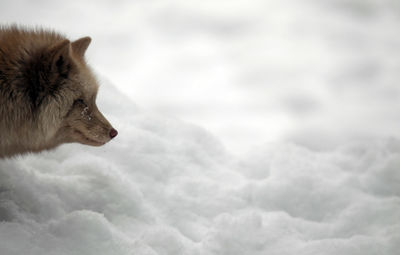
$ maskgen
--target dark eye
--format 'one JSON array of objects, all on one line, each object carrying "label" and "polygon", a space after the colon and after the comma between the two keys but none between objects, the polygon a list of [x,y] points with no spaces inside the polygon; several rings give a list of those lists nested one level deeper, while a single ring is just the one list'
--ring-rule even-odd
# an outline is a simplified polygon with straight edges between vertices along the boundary
[{"label": "dark eye", "polygon": [[83,99],[76,99],[74,102],[74,104],[79,104],[85,106],[86,106],[86,104]]}]

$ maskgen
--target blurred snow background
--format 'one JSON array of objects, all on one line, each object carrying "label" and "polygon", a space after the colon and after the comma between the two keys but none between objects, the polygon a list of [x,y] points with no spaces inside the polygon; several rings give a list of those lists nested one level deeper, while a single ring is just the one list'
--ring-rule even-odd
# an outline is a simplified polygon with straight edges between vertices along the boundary
[{"label": "blurred snow background", "polygon": [[88,35],[94,38],[88,52],[88,60],[103,79],[97,103],[120,133],[116,140],[101,148],[92,148],[80,145],[67,145],[51,152],[0,161],[0,254],[206,254],[352,254],[397,254],[400,249],[400,142],[399,138],[400,82],[400,2],[396,0],[373,0],[191,1],[17,1],[0,1],[0,22],[49,27],[63,32],[72,39]]}]

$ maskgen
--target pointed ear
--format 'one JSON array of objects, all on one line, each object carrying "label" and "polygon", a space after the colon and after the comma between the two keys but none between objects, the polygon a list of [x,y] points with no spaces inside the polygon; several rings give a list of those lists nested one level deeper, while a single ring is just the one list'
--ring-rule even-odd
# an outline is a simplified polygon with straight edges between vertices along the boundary
[{"label": "pointed ear", "polygon": [[69,68],[71,59],[70,56],[71,44],[69,40],[66,39],[57,43],[51,47],[50,48],[48,52],[50,59],[50,63],[52,71],[53,70],[58,70],[59,73],[63,73],[65,70]]},{"label": "pointed ear", "polygon": [[71,47],[72,45],[72,51],[77,55],[81,57],[83,57],[91,41],[91,38],[89,37],[84,37],[72,42]]},{"label": "pointed ear", "polygon": [[26,73],[28,80],[27,88],[32,102],[34,106],[39,106],[46,96],[56,91],[62,85],[62,78],[67,78],[73,63],[70,54],[70,41],[65,39],[61,41],[56,42],[45,49],[36,56],[37,57],[27,64]]}]

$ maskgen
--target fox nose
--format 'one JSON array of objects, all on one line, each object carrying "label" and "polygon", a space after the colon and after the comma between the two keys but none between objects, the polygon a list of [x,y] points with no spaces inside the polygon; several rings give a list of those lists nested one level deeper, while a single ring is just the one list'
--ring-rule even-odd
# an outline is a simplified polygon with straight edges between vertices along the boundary
[{"label": "fox nose", "polygon": [[109,134],[111,138],[113,138],[117,136],[118,135],[118,131],[113,128],[112,128]]}]

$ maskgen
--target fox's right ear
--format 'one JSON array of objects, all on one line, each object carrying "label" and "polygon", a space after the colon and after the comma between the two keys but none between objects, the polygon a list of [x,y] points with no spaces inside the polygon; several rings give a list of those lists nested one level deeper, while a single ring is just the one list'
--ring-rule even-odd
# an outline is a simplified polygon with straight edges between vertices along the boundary
[{"label": "fox's right ear", "polygon": [[91,42],[91,38],[89,37],[83,37],[71,43],[72,49],[73,52],[77,55],[81,57],[83,57],[88,47]]},{"label": "fox's right ear", "polygon": [[71,57],[70,59],[71,44],[69,40],[65,39],[65,40],[59,42],[52,46],[48,51],[48,53],[51,69],[56,71],[61,74],[65,73],[70,67]]}]

